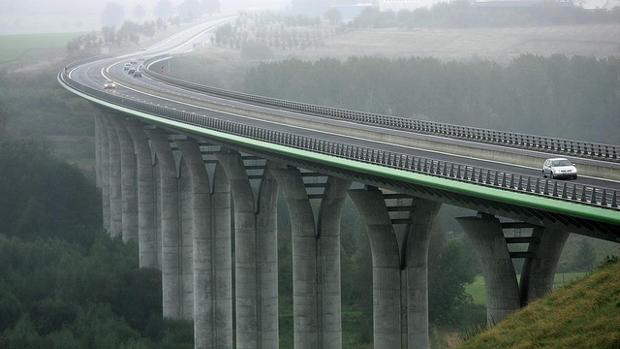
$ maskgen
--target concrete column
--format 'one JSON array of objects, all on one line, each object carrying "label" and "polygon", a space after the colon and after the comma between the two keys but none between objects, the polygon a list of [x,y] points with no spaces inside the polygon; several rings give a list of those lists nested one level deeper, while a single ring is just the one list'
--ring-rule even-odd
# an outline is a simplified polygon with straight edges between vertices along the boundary
[{"label": "concrete column", "polygon": [[276,187],[267,174],[260,189],[258,208],[256,208],[253,192],[241,157],[237,152],[227,151],[216,155],[230,182],[234,206],[235,276],[236,348],[277,348],[278,344],[277,323],[278,319],[277,296],[277,251],[275,223],[276,208],[275,201],[277,196]]},{"label": "concrete column", "polygon": [[181,303],[181,318],[188,320],[193,319],[194,307],[194,297],[193,293],[194,289],[193,283],[194,279],[193,272],[193,248],[194,244],[193,237],[193,189],[189,167],[185,157],[181,157],[179,167],[178,189],[179,201],[178,209],[180,222],[179,230],[180,248],[179,265],[181,281],[180,285]]},{"label": "concrete column", "polygon": [[401,319],[401,277],[399,251],[399,247],[382,194],[379,190],[365,190],[361,191],[348,191],[350,196],[365,223],[370,243],[373,268],[373,324],[374,348],[403,348],[402,328]]},{"label": "concrete column", "polygon": [[463,217],[457,219],[474,245],[479,256],[485,280],[485,286],[487,297],[487,325],[495,325],[520,307],[520,298],[516,275],[503,233],[502,227],[499,220],[492,216],[483,214],[475,217]]},{"label": "concrete column", "polygon": [[100,132],[101,136],[100,158],[101,166],[100,172],[101,172],[102,205],[102,213],[103,227],[106,232],[110,233],[110,159],[110,152],[109,145],[110,141],[108,136],[107,127],[107,120],[103,117],[99,117],[101,128]]},{"label": "concrete column", "polygon": [[330,176],[324,198],[321,203],[318,220],[318,264],[319,286],[319,306],[320,310],[319,317],[319,339],[320,347],[326,349],[340,349],[342,345],[341,300],[340,237],[341,216],[342,208],[346,199],[346,192],[350,186],[351,182]]},{"label": "concrete column", "polygon": [[137,241],[138,237],[138,214],[137,191],[137,170],[136,159],[133,142],[126,128],[123,120],[116,119],[112,121],[119,139],[120,148],[121,170],[121,185],[122,207],[122,237],[124,242],[133,241]]},{"label": "concrete column", "polygon": [[428,255],[431,231],[433,222],[442,204],[438,203],[417,198],[412,201],[411,221],[406,242],[406,264],[407,330],[407,349],[430,348],[428,310]]},{"label": "concrete column", "polygon": [[350,182],[335,178],[329,178],[325,196],[321,204],[317,225],[315,225],[314,215],[301,174],[297,168],[274,168],[272,171],[281,188],[289,210],[292,230],[294,328],[294,338],[295,348],[340,348],[342,344],[341,315],[340,242],[340,214]]},{"label": "concrete column", "polygon": [[101,189],[101,173],[102,165],[101,161],[102,135],[101,136],[102,130],[102,123],[99,116],[95,115],[94,119],[95,123],[95,166],[96,184],[97,188]]},{"label": "concrete column", "polygon": [[214,183],[212,197],[212,222],[213,242],[210,246],[211,254],[214,259],[212,266],[214,282],[209,283],[210,292],[213,296],[213,308],[211,320],[214,330],[213,348],[233,348],[234,339],[233,322],[233,292],[232,231],[232,199],[230,183],[222,167],[217,164],[214,174]]},{"label": "concrete column", "polygon": [[298,349],[303,348],[319,348],[319,335],[318,272],[318,244],[313,211],[299,170],[295,168],[290,167],[282,169],[276,169],[272,171],[282,189],[283,195],[289,210],[292,236],[293,274],[293,306],[294,328],[294,347]]},{"label": "concrete column", "polygon": [[110,214],[110,229],[109,233],[113,238],[120,237],[122,232],[122,202],[121,179],[121,166],[120,145],[119,138],[117,134],[112,120],[110,118],[106,123],[106,128],[108,137],[109,157],[109,184]]},{"label": "concrete column", "polygon": [[528,250],[532,255],[532,258],[526,260],[522,270],[520,287],[521,291],[521,302],[523,306],[531,301],[542,297],[553,290],[554,277],[558,262],[564,245],[570,233],[546,228],[535,228],[533,234],[534,242],[530,243]]},{"label": "concrete column", "polygon": [[182,313],[181,294],[182,290],[181,271],[181,239],[179,209],[179,199],[176,164],[169,146],[169,142],[166,134],[159,130],[147,130],[146,132],[150,139],[158,161],[160,184],[158,189],[160,193],[161,229],[161,258],[163,317],[171,319],[182,319]]},{"label": "concrete column", "polygon": [[231,216],[230,187],[226,178],[220,169],[216,169],[215,178],[215,193],[211,196],[208,175],[197,143],[192,140],[176,142],[183,154],[184,160],[189,170],[192,186],[192,210],[194,299],[194,326],[195,348],[199,349],[208,348],[233,348],[232,327],[232,281],[231,258]]},{"label": "concrete column", "polygon": [[125,123],[133,142],[135,150],[137,169],[137,194],[138,216],[138,230],[139,264],[139,268],[159,268],[158,258],[160,249],[159,238],[156,233],[155,204],[153,164],[148,138],[143,129],[143,124],[136,121],[125,121]]}]

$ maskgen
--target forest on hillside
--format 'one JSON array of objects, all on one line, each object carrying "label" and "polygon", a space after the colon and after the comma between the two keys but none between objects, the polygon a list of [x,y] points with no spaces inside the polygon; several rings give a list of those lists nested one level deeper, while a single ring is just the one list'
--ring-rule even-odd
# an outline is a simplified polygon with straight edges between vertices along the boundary
[{"label": "forest on hillside", "polygon": [[411,58],[393,59],[370,57],[356,57],[345,60],[323,59],[312,62],[295,59],[261,64],[249,70],[245,78],[244,88],[247,92],[279,98],[386,114],[392,114],[462,125],[616,144],[620,143],[620,70],[620,58],[567,57],[560,55],[545,57],[523,55],[504,66],[493,62],[474,59],[467,62],[445,62],[432,58]]}]

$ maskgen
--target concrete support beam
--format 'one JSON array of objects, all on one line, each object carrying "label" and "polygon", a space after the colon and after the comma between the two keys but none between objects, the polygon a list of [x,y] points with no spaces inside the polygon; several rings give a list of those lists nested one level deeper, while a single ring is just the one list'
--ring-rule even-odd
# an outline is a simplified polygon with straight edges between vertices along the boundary
[{"label": "concrete support beam", "polygon": [[346,198],[346,194],[351,182],[330,176],[324,198],[321,203],[318,220],[318,244],[319,252],[318,257],[319,285],[320,329],[319,342],[324,349],[340,349],[342,345],[341,297],[340,237],[341,213]]},{"label": "concrete support beam", "polygon": [[216,169],[215,194],[211,195],[208,175],[197,143],[193,140],[175,141],[183,154],[184,161],[187,166],[191,180],[192,205],[193,261],[194,309],[194,341],[196,349],[215,348],[233,348],[232,293],[231,245],[231,217],[230,187],[224,174]]},{"label": "concrete support beam", "polygon": [[521,275],[520,289],[521,295],[521,302],[523,306],[531,301],[542,297],[552,291],[555,273],[557,266],[564,245],[570,234],[565,232],[546,228],[535,228],[533,232],[534,242],[530,244],[528,250],[534,257],[525,261]]},{"label": "concrete support beam", "polygon": [[397,236],[382,192],[373,187],[366,190],[351,190],[349,194],[366,225],[371,247],[373,266],[373,315],[374,347],[379,348],[430,348],[428,317],[428,252],[432,225],[441,205],[438,203],[416,198],[411,199],[408,225],[401,240]]},{"label": "concrete support beam", "polygon": [[401,309],[401,272],[398,242],[396,238],[388,212],[384,202],[383,195],[379,190],[365,190],[363,191],[348,191],[350,196],[359,212],[366,226],[371,249],[373,270],[373,324],[374,348],[403,348]]},{"label": "concrete support beam", "polygon": [[110,141],[108,136],[107,127],[107,120],[103,117],[98,117],[101,128],[100,132],[101,138],[100,147],[101,169],[100,167],[101,177],[102,199],[102,211],[103,229],[109,233],[110,229],[110,150],[109,145]]},{"label": "concrete support beam", "polygon": [[134,145],[129,133],[125,127],[124,120],[118,119],[114,119],[112,122],[119,140],[120,149],[121,169],[122,224],[122,238],[124,242],[133,241],[137,241],[138,237],[138,223],[137,180],[137,169]]},{"label": "concrete support beam", "polygon": [[234,206],[235,279],[236,344],[238,349],[253,348],[277,348],[278,344],[277,267],[276,207],[277,189],[272,179],[266,176],[261,186],[257,209],[249,179],[240,155],[232,150],[216,154],[216,156],[230,182]]},{"label": "concrete support beam", "polygon": [[101,155],[102,157],[102,124],[100,116],[95,115],[94,119],[95,123],[95,166],[96,184],[97,188],[101,189],[101,178],[102,164],[102,160]]},{"label": "concrete support beam", "polygon": [[292,231],[293,278],[294,336],[295,348],[340,348],[342,341],[341,318],[340,258],[340,214],[350,182],[330,177],[327,191],[319,212],[318,226],[315,225],[314,215],[301,173],[296,168],[281,168],[271,170],[281,188],[289,210]]},{"label": "concrete support beam", "polygon": [[122,232],[122,205],[121,170],[120,141],[112,120],[108,119],[106,122],[106,128],[108,140],[109,156],[109,192],[110,226],[109,233],[112,238],[120,237]]},{"label": "concrete support beam", "polygon": [[153,163],[148,138],[144,131],[143,126],[140,122],[132,120],[128,120],[124,122],[132,140],[136,157],[137,173],[137,194],[138,216],[138,230],[139,264],[139,268],[159,268],[160,245],[160,240],[156,230],[155,203]]},{"label": "concrete support beam", "polygon": [[516,275],[499,220],[493,216],[483,214],[475,217],[463,217],[457,219],[476,249],[480,258],[484,276],[487,299],[487,324],[492,325],[497,324],[510,314],[519,308],[521,304]]},{"label": "concrete support beam", "polygon": [[413,199],[406,242],[405,263],[406,267],[407,327],[407,348],[413,349],[422,348],[430,348],[428,309],[428,253],[433,222],[442,204],[426,200]]},{"label": "concrete support beam", "polygon": [[160,194],[161,226],[161,258],[163,317],[170,319],[182,319],[184,314],[182,298],[183,287],[182,272],[182,233],[180,228],[179,199],[176,163],[170,148],[167,135],[159,130],[146,130],[155,151],[158,163],[160,181],[158,190]]}]

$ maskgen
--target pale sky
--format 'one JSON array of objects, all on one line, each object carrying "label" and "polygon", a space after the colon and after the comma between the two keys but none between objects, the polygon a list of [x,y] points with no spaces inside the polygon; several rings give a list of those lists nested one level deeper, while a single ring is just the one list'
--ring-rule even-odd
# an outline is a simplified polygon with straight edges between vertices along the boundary
[{"label": "pale sky", "polygon": [[[82,32],[99,29],[101,25],[101,11],[109,0],[0,0],[0,34],[38,33],[49,32]],[[243,8],[286,8],[291,0],[219,0],[223,10]],[[140,4],[146,8],[150,16],[154,7],[158,0],[115,0],[125,7],[125,16],[129,19],[135,6]],[[170,0],[176,5],[183,0]]]}]

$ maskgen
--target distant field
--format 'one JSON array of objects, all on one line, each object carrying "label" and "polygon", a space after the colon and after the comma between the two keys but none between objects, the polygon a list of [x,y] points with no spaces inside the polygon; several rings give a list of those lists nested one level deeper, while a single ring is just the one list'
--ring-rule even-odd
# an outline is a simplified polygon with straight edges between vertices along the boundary
[{"label": "distant field", "polygon": [[[471,284],[466,285],[465,290],[467,294],[471,295],[475,304],[484,305],[486,301],[485,285],[483,277],[479,275],[475,279]],[[554,289],[559,288],[575,280],[586,276],[586,273],[574,272],[576,273],[556,273],[554,281]]]},{"label": "distant field", "polygon": [[13,35],[4,35],[0,36],[0,64],[12,63],[19,60],[35,58],[40,55],[44,55],[52,50],[63,50],[68,42],[72,39],[80,35],[80,33],[55,33],[53,34],[35,34]]},{"label": "distant field", "polygon": [[556,54],[591,56],[603,57],[620,55],[620,25],[614,24],[597,25],[501,28],[421,28],[406,30],[396,28],[388,29],[358,30],[335,36],[327,40],[324,47],[307,50],[299,50],[276,52],[276,58],[294,57],[312,59],[328,56],[343,58],[353,55],[358,56],[382,56],[391,57],[430,56],[447,60],[457,60],[477,57],[502,62],[506,62],[522,54],[528,53],[545,56]]}]

